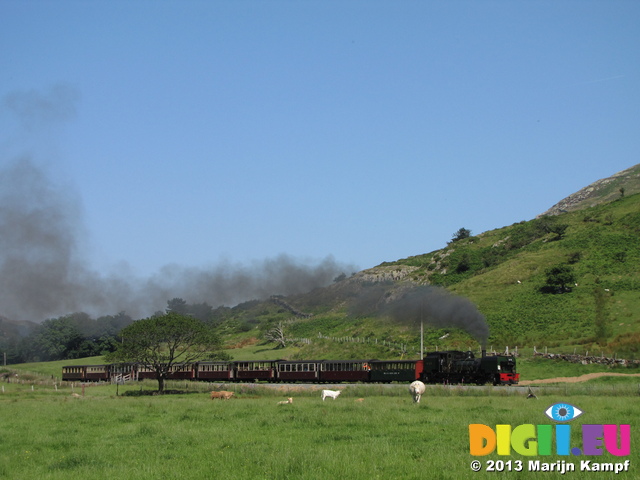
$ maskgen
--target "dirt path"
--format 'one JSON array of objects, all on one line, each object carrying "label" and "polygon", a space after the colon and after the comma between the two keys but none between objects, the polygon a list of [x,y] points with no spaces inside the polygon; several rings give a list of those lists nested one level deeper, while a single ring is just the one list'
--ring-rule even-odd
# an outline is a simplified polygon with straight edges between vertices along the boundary
[{"label": "dirt path", "polygon": [[591,373],[583,375],[576,377],[561,377],[546,379],[534,380],[520,381],[519,385],[543,384],[554,383],[575,383],[582,382],[596,378],[607,376],[637,377],[640,377],[640,373],[636,374],[631,374],[611,373],[601,372],[599,373]]}]

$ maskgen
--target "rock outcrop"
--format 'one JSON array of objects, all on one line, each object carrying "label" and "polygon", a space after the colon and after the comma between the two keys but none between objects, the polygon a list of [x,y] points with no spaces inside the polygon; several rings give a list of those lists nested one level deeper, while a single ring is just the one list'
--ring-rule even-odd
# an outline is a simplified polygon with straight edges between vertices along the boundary
[{"label": "rock outcrop", "polygon": [[549,209],[537,216],[554,215],[587,208],[612,201],[624,195],[631,195],[640,192],[640,163],[630,168],[617,173],[607,178],[601,179],[585,187],[562,200]]}]

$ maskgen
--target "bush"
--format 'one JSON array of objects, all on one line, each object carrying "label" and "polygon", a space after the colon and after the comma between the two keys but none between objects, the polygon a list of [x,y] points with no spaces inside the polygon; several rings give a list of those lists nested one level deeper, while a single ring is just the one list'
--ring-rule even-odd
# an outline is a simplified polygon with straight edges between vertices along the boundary
[{"label": "bush", "polygon": [[556,293],[560,294],[572,291],[572,285],[575,284],[576,278],[572,268],[566,265],[559,265],[548,268],[545,272],[546,278],[546,282],[542,289],[543,293]]}]

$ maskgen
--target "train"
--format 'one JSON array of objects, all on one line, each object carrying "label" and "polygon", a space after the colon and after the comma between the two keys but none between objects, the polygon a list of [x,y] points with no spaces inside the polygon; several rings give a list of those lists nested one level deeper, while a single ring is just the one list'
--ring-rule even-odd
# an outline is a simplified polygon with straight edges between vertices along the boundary
[{"label": "train", "polygon": [[[202,361],[186,364],[176,364],[171,367],[167,380],[187,380],[213,382],[263,382],[304,383],[381,383],[422,381],[428,384],[473,384],[514,385],[519,383],[515,357],[510,355],[487,355],[483,349],[481,357],[477,357],[470,351],[465,352],[451,350],[427,353],[421,360],[292,360]],[[114,382],[125,376],[138,380],[157,378],[153,370],[141,364],[119,364],[62,366],[62,380],[74,382]]]}]

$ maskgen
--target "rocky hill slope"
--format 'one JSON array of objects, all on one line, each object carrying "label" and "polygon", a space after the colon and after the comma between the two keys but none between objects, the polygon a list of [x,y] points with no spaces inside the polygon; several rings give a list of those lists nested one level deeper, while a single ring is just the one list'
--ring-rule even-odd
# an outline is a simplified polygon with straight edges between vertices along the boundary
[{"label": "rocky hill slope", "polygon": [[640,192],[640,164],[617,173],[607,178],[601,179],[587,186],[565,198],[538,216],[553,215],[584,209],[612,201],[625,195],[632,195]]}]

